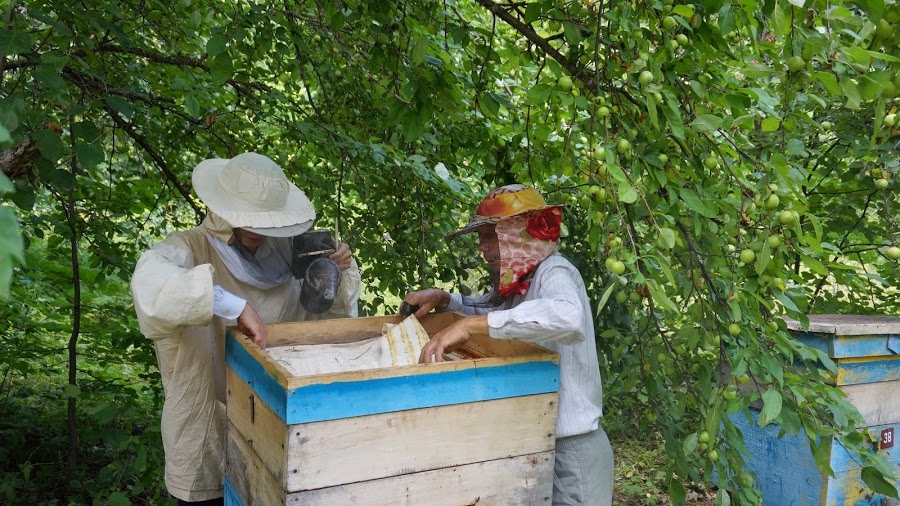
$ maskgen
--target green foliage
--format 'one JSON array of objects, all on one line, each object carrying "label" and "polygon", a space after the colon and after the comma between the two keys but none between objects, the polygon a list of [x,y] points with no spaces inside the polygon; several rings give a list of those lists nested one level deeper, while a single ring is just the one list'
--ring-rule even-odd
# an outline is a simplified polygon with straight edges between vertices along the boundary
[{"label": "green foliage", "polygon": [[[64,383],[65,349],[76,327],[78,414],[127,414],[144,399],[159,402],[152,348],[138,333],[128,301],[127,280],[141,251],[168,232],[196,224],[203,212],[190,191],[190,170],[202,159],[254,150],[275,157],[317,206],[320,226],[332,228],[353,247],[364,274],[363,314],[393,313],[405,291],[431,285],[477,287],[478,253],[473,247],[444,241],[488,188],[514,181],[535,184],[552,202],[566,204],[565,254],[577,262],[595,304],[608,418],[647,433],[660,430],[674,483],[705,482],[716,469],[721,497],[746,504],[759,500],[742,463],[743,440],[726,415],[746,413],[753,402],[762,406],[762,421],[778,423],[787,434],[804,429],[810,439],[837,434],[866,467],[867,484],[880,490],[891,471],[854,428],[859,414],[827,385],[830,360],[792,340],[783,317],[802,320],[807,313],[899,314],[900,268],[887,249],[898,244],[898,54],[900,7],[895,1],[730,3],[663,0],[647,3],[539,0],[517,5],[480,0],[475,4],[439,1],[240,2],[232,5],[210,0],[71,3],[43,0],[13,10],[0,36],[0,141],[3,145],[0,216],[0,294],[10,287],[0,366],[21,381],[38,377],[40,359],[52,357],[54,386]],[[128,490],[108,482],[83,487],[86,493],[139,495],[152,488],[135,475],[144,488]],[[85,396],[97,383],[116,393],[109,407]],[[25,467],[3,470],[22,479]],[[38,347],[21,347],[23,335]],[[675,500],[685,492],[670,485]]]}]

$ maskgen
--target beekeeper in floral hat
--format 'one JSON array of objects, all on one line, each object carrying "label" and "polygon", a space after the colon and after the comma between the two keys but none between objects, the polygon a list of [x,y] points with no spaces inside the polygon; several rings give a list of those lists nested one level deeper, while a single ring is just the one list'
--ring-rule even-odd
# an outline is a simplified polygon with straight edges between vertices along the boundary
[{"label": "beekeeper in floral hat", "polygon": [[443,360],[443,354],[459,347],[475,333],[501,339],[517,339],[539,344],[560,354],[560,399],[556,430],[556,454],[552,505],[610,505],[612,499],[613,453],[602,425],[602,388],[595,341],[593,314],[582,278],[578,270],[558,252],[562,220],[562,206],[548,205],[536,189],[517,184],[496,188],[481,201],[469,223],[449,236],[470,233],[478,233],[478,248],[491,270],[493,291],[481,297],[466,297],[434,288],[408,293],[403,300],[415,308],[417,318],[433,310],[458,312],[469,315],[434,335],[422,350],[420,364]]},{"label": "beekeeper in floral hat", "polygon": [[224,354],[225,328],[235,324],[260,347],[266,347],[266,323],[356,316],[360,285],[360,273],[348,244],[337,243],[330,257],[337,271],[336,293],[329,311],[317,315],[306,311],[300,301],[304,280],[295,278],[292,269],[292,238],[310,230],[316,218],[314,207],[303,192],[288,180],[280,166],[264,155],[247,152],[230,159],[208,159],[195,166],[192,178],[195,191],[210,213],[196,229],[173,233],[140,256],[131,281],[131,290],[141,332],[154,343],[165,394],[161,425],[166,461],[165,473],[167,489],[182,504],[207,501],[221,502],[223,496],[225,424]]}]

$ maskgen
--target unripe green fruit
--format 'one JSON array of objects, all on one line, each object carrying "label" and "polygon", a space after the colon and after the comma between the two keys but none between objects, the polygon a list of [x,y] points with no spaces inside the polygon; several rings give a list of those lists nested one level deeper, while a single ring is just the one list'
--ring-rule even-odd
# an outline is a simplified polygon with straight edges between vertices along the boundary
[{"label": "unripe green fruit", "polygon": [[747,383],[751,380],[750,379],[749,375],[745,374],[742,374],[736,378],[737,383],[742,385]]},{"label": "unripe green fruit", "polygon": [[624,304],[628,299],[628,295],[624,292],[620,291],[616,293],[616,299],[615,297],[616,302],[620,304]]},{"label": "unripe green fruit", "polygon": [[750,249],[744,249],[739,253],[739,258],[743,263],[747,264],[751,263],[755,260],[756,256],[755,252]]},{"label": "unripe green fruit", "polygon": [[883,121],[884,125],[891,127],[897,124],[897,115],[893,113],[891,114],[886,115]]},{"label": "unripe green fruit", "polygon": [[645,86],[649,84],[653,81],[654,77],[651,71],[643,70],[639,75],[638,80],[641,85]]},{"label": "unripe green fruit", "polygon": [[617,275],[621,275],[625,272],[626,268],[625,264],[621,261],[615,258],[611,257],[607,259],[606,264],[607,268],[612,272]]},{"label": "unripe green fruit", "polygon": [[673,16],[667,16],[663,18],[662,22],[662,26],[667,30],[671,30],[675,27],[677,23]]},{"label": "unripe green fruit", "polygon": [[705,158],[703,162],[704,166],[709,169],[714,169],[717,165],[717,161],[715,157],[714,156],[710,156],[706,158]]},{"label": "unripe green fruit", "polygon": [[832,124],[831,122],[827,121],[823,121],[822,123],[821,121],[821,126],[823,129],[827,131],[831,129],[833,125]]},{"label": "unripe green fruit", "polygon": [[767,238],[767,243],[768,245],[771,249],[775,249],[781,246],[782,242],[780,236],[776,235],[772,235]]},{"label": "unripe green fruit", "polygon": [[900,247],[894,246],[886,248],[885,253],[887,257],[893,260],[897,260],[900,259]]},{"label": "unripe green fruit", "polygon": [[602,106],[597,109],[597,114],[601,117],[606,117],[610,115],[610,110],[607,106]]},{"label": "unripe green fruit", "polygon": [[728,327],[728,331],[730,334],[734,336],[740,334],[741,330],[741,326],[739,324],[735,323],[731,323]]},{"label": "unripe green fruit", "polygon": [[780,203],[780,199],[777,195],[773,193],[768,196],[765,202],[766,208],[770,209],[774,209],[778,207]]},{"label": "unripe green fruit", "polygon": [[783,225],[789,225],[795,222],[796,217],[793,211],[787,210],[783,210],[779,215],[779,222]]},{"label": "unripe green fruit", "polygon": [[701,443],[708,443],[710,438],[709,439],[709,435],[707,431],[703,431],[698,434],[698,442]]},{"label": "unripe green fruit", "polygon": [[681,46],[685,46],[688,45],[689,41],[687,35],[683,34],[679,34],[676,36],[676,40]]},{"label": "unripe green fruit", "polygon": [[805,60],[799,55],[795,55],[790,57],[787,61],[787,67],[790,72],[795,73],[805,68],[806,64]]},{"label": "unripe green fruit", "polygon": [[718,459],[718,454],[717,452],[714,448],[712,451],[711,449],[707,455],[708,459],[712,462],[716,462]]},{"label": "unripe green fruit", "polygon": [[658,160],[663,164],[665,164],[669,161],[669,157],[665,154],[659,154],[658,156]]},{"label": "unripe green fruit", "polygon": [[561,89],[567,91],[571,89],[573,85],[573,82],[570,76],[564,75],[559,78],[558,83]]},{"label": "unripe green fruit", "polygon": [[884,189],[888,187],[890,182],[886,179],[882,178],[875,180],[875,184],[876,188],[880,189]]},{"label": "unripe green fruit", "polygon": [[617,144],[617,151],[620,153],[625,153],[625,152],[630,150],[631,146],[629,141],[625,139],[620,139]]},{"label": "unripe green fruit", "polygon": [[893,25],[885,19],[881,19],[878,23],[876,27],[876,33],[879,37],[887,39],[892,39],[894,32]]}]

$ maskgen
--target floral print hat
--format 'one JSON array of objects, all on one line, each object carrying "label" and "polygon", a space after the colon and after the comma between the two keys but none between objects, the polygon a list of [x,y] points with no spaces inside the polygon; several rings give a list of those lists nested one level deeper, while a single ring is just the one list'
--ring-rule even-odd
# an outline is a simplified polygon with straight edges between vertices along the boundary
[{"label": "floral print hat", "polygon": [[479,204],[472,218],[463,228],[447,235],[448,238],[467,233],[475,232],[479,226],[486,224],[494,224],[499,243],[500,259],[500,271],[498,292],[504,297],[526,294],[533,272],[542,261],[555,251],[559,240],[562,217],[562,205],[548,205],[536,189],[519,184],[513,184],[498,188],[490,192]]}]

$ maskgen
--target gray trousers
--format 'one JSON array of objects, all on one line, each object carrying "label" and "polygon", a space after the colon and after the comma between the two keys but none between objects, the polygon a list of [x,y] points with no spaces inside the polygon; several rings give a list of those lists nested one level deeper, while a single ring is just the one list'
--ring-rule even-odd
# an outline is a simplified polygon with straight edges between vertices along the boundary
[{"label": "gray trousers", "polygon": [[604,429],[600,428],[589,433],[557,439],[554,470],[554,479],[552,501],[552,506],[611,506],[612,498],[614,467],[612,449]]}]

